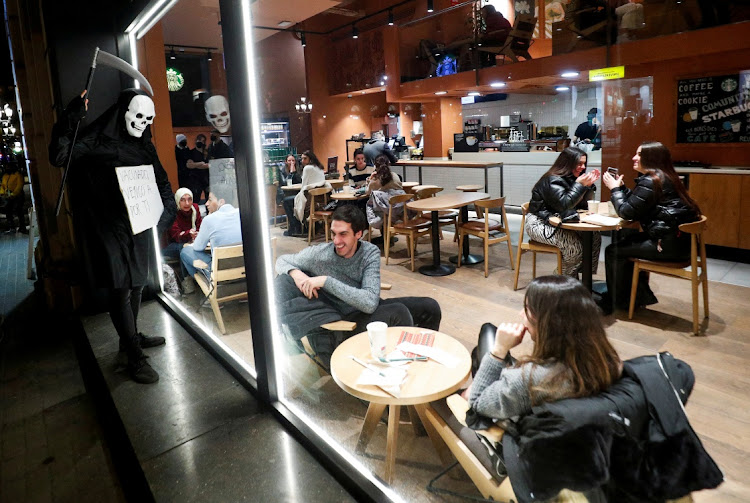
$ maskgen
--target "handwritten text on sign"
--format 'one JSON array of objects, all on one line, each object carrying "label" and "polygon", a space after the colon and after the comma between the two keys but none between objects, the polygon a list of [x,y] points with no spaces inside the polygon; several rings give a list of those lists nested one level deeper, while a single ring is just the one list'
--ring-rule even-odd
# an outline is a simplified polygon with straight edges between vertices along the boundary
[{"label": "handwritten text on sign", "polygon": [[134,235],[153,227],[158,223],[164,208],[156,182],[152,164],[139,166],[121,167],[116,168],[117,177],[130,220],[132,231]]}]

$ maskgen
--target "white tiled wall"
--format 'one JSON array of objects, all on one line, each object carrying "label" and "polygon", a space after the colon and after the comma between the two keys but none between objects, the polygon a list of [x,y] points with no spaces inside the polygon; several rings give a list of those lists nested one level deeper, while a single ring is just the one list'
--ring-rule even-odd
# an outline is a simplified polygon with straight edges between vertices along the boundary
[{"label": "white tiled wall", "polygon": [[570,91],[559,93],[555,95],[508,94],[506,100],[482,103],[463,105],[462,109],[464,120],[471,118],[480,118],[483,126],[487,125],[500,126],[500,116],[519,114],[523,120],[530,120],[536,123],[538,127],[557,126],[568,126],[568,135],[572,138],[576,128],[579,124],[585,121],[588,110],[594,107],[603,110],[603,103],[600,86],[586,88],[582,89],[572,86]]}]

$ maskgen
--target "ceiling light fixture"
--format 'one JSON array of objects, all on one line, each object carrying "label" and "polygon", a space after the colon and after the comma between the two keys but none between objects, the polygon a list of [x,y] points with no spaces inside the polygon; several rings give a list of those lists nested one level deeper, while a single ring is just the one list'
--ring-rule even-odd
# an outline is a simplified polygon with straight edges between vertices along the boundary
[{"label": "ceiling light fixture", "polygon": [[490,85],[490,87],[495,88],[501,88],[506,86],[507,85],[503,82],[492,82]]},{"label": "ceiling light fixture", "polygon": [[296,103],[295,108],[298,113],[310,113],[313,106],[311,102],[308,102],[306,97],[301,97],[299,101]]},{"label": "ceiling light fixture", "polygon": [[434,95],[443,95],[447,94],[447,91],[439,91],[434,93],[436,94]]},{"label": "ceiling light fixture", "polygon": [[209,49],[207,52],[207,59],[208,61],[212,61],[213,60],[212,55],[212,53]]},{"label": "ceiling light fixture", "polygon": [[394,10],[390,9],[388,11],[388,24],[389,26],[393,26],[394,24],[394,18],[393,11]]},{"label": "ceiling light fixture", "polygon": [[301,44],[303,48],[306,47],[306,36],[304,32],[300,32],[300,34]]},{"label": "ceiling light fixture", "polygon": [[564,92],[564,91],[568,91],[571,89],[567,86],[558,86],[554,89],[557,91]]},{"label": "ceiling light fixture", "polygon": [[281,28],[285,28],[293,24],[291,21],[285,20],[283,20],[279,22],[277,26]]},{"label": "ceiling light fixture", "polygon": [[174,50],[174,46],[172,46],[171,49],[170,54],[169,56],[171,60],[175,60],[176,59],[176,55]]},{"label": "ceiling light fixture", "polygon": [[469,91],[468,96],[480,96],[482,95],[478,92],[476,91],[472,91],[474,92],[470,92]]},{"label": "ceiling light fixture", "polygon": [[427,11],[428,13],[432,13],[434,11],[433,0],[427,0]]},{"label": "ceiling light fixture", "polygon": [[579,72],[573,71],[566,71],[561,74],[561,77],[566,78],[574,78],[579,76]]},{"label": "ceiling light fixture", "polygon": [[353,24],[352,27],[352,38],[354,39],[358,39],[359,32],[356,26],[356,25]]}]

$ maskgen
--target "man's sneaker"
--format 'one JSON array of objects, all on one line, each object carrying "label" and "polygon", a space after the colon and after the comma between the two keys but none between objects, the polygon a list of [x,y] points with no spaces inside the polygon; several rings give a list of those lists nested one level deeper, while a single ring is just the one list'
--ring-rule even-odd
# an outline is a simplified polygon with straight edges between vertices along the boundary
[{"label": "man's sneaker", "polygon": [[188,277],[184,278],[181,284],[183,294],[187,295],[191,294],[195,292],[195,281],[192,277],[188,276]]},{"label": "man's sneaker", "polygon": [[149,384],[157,382],[159,379],[159,375],[147,362],[147,356],[142,356],[134,362],[128,362],[128,370],[131,377],[135,382],[143,384]]}]

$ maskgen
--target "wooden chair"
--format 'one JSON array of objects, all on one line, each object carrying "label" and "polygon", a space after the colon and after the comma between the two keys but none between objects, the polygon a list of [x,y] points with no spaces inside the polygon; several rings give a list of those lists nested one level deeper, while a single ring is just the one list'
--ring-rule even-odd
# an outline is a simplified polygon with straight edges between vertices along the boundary
[{"label": "wooden chair", "polygon": [[689,261],[679,262],[652,261],[643,259],[631,258],[634,263],[629,312],[629,320],[633,317],[640,270],[691,280],[692,285],[693,327],[693,333],[699,336],[699,310],[698,287],[702,282],[703,290],[704,318],[709,319],[709,308],[705,242],[702,238],[702,234],[706,226],[707,218],[704,214],[698,221],[679,225],[679,231],[691,234],[691,257]]},{"label": "wooden chair", "polygon": [[328,201],[327,195],[333,190],[329,187],[322,187],[308,190],[308,195],[310,198],[310,212],[308,222],[308,244],[310,244],[315,231],[315,222],[323,220],[325,226],[325,239],[327,244],[329,240],[331,218],[333,211],[323,209],[326,205]]},{"label": "wooden chair", "polygon": [[196,272],[194,279],[210,303],[220,332],[225,335],[226,331],[220,308],[220,304],[228,301],[247,298],[247,284],[245,278],[245,270],[243,254],[243,245],[218,246],[212,249],[212,263],[210,273],[207,265],[202,260],[195,260],[193,265],[200,270]]},{"label": "wooden chair", "polygon": [[[454,235],[454,241],[458,241],[458,218],[460,214],[458,210],[440,210],[438,213],[439,219],[438,219],[440,230],[440,239],[442,239],[442,227],[449,225],[453,225],[456,231]],[[441,192],[444,190],[441,186],[416,186],[415,199],[417,200],[429,197],[435,197],[437,193]],[[423,212],[423,217],[431,219],[431,212]]]},{"label": "wooden chair", "polygon": [[272,214],[273,216],[273,227],[279,225],[278,220],[278,216],[280,208],[283,215],[284,213],[283,203],[277,203],[276,198],[279,184],[278,180],[272,184],[266,185],[267,191],[266,195],[269,205],[269,215]]},{"label": "wooden chair", "polygon": [[508,57],[514,62],[519,62],[519,56],[529,61],[532,57],[528,51],[533,41],[532,37],[537,22],[537,18],[529,14],[516,15],[513,27],[504,44],[502,47],[483,46],[479,47],[479,51],[494,53],[503,56],[503,65],[505,61]]},{"label": "wooden chair", "polygon": [[[384,239],[384,244],[386,259],[386,264],[388,266],[390,250],[390,239],[393,234],[402,234],[407,236],[407,248],[409,251],[412,272],[415,272],[415,263],[414,256],[416,253],[416,245],[418,237],[433,231],[431,220],[421,216],[409,218],[409,212],[406,207],[406,203],[415,197],[413,194],[406,194],[392,196],[389,201],[389,209],[387,219],[385,223],[386,227],[386,233]],[[394,213],[394,205],[402,204],[400,211],[403,211],[403,220],[397,223]]]},{"label": "wooden chair", "polygon": [[[471,219],[467,222],[461,223],[458,227],[459,242],[458,246],[459,250],[457,266],[461,267],[461,261],[463,242],[464,238],[468,235],[472,235],[482,239],[484,248],[484,257],[485,277],[488,278],[489,262],[489,245],[502,242],[506,242],[508,247],[511,269],[514,269],[513,256],[511,244],[507,217],[504,206],[505,196],[500,198],[481,200],[474,203],[475,208],[483,213],[483,218],[479,219]],[[501,207],[501,221],[499,222],[490,218],[490,208],[496,208]]]},{"label": "wooden chair", "polygon": [[517,251],[516,268],[514,282],[514,290],[517,289],[522,254],[528,251],[532,252],[532,278],[536,278],[536,253],[552,253],[557,255],[557,270],[559,274],[562,270],[562,255],[560,249],[554,246],[541,243],[531,240],[524,244],[524,228],[526,215],[528,211],[529,203],[522,204],[522,216],[519,234],[519,238]]}]

